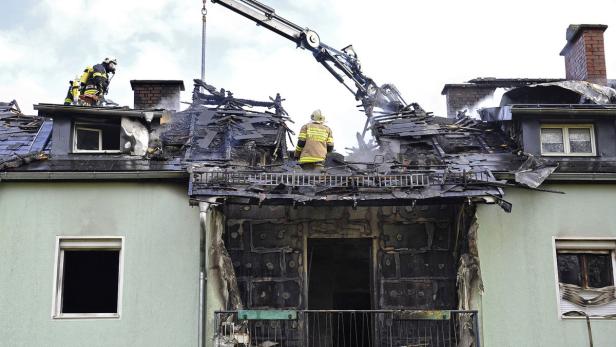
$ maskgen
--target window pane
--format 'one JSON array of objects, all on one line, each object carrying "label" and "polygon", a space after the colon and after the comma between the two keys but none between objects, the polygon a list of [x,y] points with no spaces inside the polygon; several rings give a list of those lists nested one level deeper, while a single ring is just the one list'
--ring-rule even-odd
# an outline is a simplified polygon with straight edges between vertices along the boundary
[{"label": "window pane", "polygon": [[61,313],[117,313],[119,269],[119,251],[115,250],[104,251],[84,250],[64,250],[64,258],[62,304]]},{"label": "window pane", "polygon": [[77,149],[82,150],[99,150],[99,131],[82,129],[78,128],[76,132],[77,134]]},{"label": "window pane", "polygon": [[557,256],[558,273],[559,277],[559,282],[564,283],[577,285],[582,287],[582,280],[579,255],[574,254],[559,253]]},{"label": "window pane", "polygon": [[547,153],[564,153],[564,149],[563,134],[562,129],[556,128],[541,128],[541,136],[542,152]]},{"label": "window pane", "polygon": [[599,288],[613,285],[612,263],[611,254],[586,254],[586,256],[589,286],[595,288]]},{"label": "window pane", "polygon": [[590,129],[586,128],[569,128],[568,132],[569,134],[570,151],[573,153],[592,153],[591,138]]}]

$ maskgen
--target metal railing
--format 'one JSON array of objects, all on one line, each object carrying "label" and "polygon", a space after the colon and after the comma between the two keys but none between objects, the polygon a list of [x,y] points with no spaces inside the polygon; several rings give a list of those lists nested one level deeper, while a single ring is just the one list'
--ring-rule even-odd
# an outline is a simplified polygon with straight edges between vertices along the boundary
[{"label": "metal railing", "polygon": [[381,310],[367,310],[363,311],[349,310],[326,311],[308,310],[297,311],[279,310],[247,310],[245,311],[224,311],[216,312],[216,326],[215,347],[246,347],[250,346],[277,347],[480,347],[477,311],[461,311],[457,310],[439,311]]},{"label": "metal railing", "polygon": [[445,171],[441,174],[435,175],[434,180],[440,184],[454,184],[463,185],[477,183],[483,183],[494,182],[495,179],[491,172],[487,170],[474,171],[470,170],[469,171],[463,170],[461,171]]},{"label": "metal railing", "polygon": [[398,174],[385,175],[381,174],[363,175],[339,175],[315,173],[266,173],[210,171],[208,172],[193,172],[193,183],[211,186],[242,185],[275,186],[282,185],[294,187],[309,187],[316,186],[320,187],[361,188],[381,188],[385,187],[402,188],[406,188],[425,187],[431,184],[429,175],[422,173]]}]

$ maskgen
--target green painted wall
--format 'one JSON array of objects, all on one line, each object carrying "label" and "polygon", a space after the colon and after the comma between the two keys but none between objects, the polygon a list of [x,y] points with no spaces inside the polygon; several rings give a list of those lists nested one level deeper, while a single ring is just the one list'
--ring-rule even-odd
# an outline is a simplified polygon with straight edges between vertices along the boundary
[{"label": "green painted wall", "polygon": [[[92,182],[88,183],[22,183],[0,182],[0,346],[197,346],[197,337],[200,227],[198,207],[189,207],[185,184]],[[122,316],[118,319],[51,319],[55,247],[56,235],[125,236],[123,300]]]},{"label": "green painted wall", "polygon": [[[513,204],[513,212],[509,215],[494,205],[483,205],[478,208],[479,235],[478,242],[481,268],[485,289],[481,302],[481,314],[484,342],[483,346],[491,347],[522,346],[560,347],[569,346],[573,347],[588,346],[588,335],[585,320],[559,319],[552,240],[554,236],[616,237],[616,185],[600,184],[570,185],[546,185],[545,188],[565,191],[566,195],[536,192],[519,189],[507,189],[505,198]],[[595,320],[591,321],[595,347],[616,347],[616,320]]]}]

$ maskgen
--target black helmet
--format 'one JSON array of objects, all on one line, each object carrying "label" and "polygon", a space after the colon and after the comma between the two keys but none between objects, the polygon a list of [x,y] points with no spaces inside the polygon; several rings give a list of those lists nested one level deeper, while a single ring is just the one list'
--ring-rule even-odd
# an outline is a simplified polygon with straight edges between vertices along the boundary
[{"label": "black helmet", "polygon": [[115,73],[115,68],[117,64],[117,59],[115,58],[105,58],[103,62],[103,64],[105,67],[108,73]]}]

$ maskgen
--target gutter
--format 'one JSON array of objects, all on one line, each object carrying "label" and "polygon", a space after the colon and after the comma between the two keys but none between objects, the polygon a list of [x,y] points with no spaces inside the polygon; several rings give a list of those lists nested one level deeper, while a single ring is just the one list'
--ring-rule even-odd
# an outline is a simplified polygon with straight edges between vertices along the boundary
[{"label": "gutter", "polygon": [[548,177],[547,181],[604,181],[616,181],[616,173],[553,173]]},{"label": "gutter", "polygon": [[602,109],[591,109],[569,108],[551,108],[547,107],[533,108],[518,108],[514,106],[511,110],[512,115],[579,115],[609,115],[614,116],[616,113],[616,109],[612,108]]},{"label": "gutter", "polygon": [[83,172],[35,172],[31,171],[25,172],[18,172],[13,171],[9,172],[0,172],[0,181],[18,181],[41,180],[120,180],[143,179],[189,179],[189,174],[184,171],[134,171],[112,172],[93,171]]},{"label": "gutter", "polygon": [[[557,172],[552,174],[544,181],[547,182],[570,181],[572,182],[576,181],[579,182],[609,182],[616,181],[616,173],[567,173]],[[497,179],[514,180],[515,176],[511,173],[495,173],[494,175]]]}]

